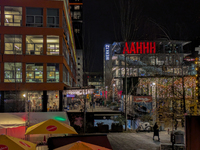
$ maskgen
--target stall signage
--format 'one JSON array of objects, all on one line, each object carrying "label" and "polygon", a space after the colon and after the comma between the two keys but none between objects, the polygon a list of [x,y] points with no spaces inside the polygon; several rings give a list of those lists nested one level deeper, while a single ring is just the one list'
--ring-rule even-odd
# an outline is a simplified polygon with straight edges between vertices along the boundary
[{"label": "stall signage", "polygon": [[156,53],[156,43],[154,42],[130,42],[132,43],[125,42],[125,45],[123,49],[123,53],[124,55],[126,51],[126,54],[152,54]]},{"label": "stall signage", "polygon": [[134,96],[134,102],[152,102],[152,96]]},{"label": "stall signage", "polygon": [[67,97],[71,97],[74,98],[76,96],[73,94],[67,94]]},{"label": "stall signage", "polygon": [[57,127],[53,125],[51,125],[45,128],[49,131],[53,131],[57,130]]},{"label": "stall signage", "polygon": [[30,148],[31,146],[25,143],[26,142],[19,141],[19,143],[25,146]]},{"label": "stall signage", "polygon": [[8,147],[5,145],[0,145],[0,150],[8,150]]},{"label": "stall signage", "polygon": [[108,60],[109,60],[109,45],[105,45],[105,59]]}]

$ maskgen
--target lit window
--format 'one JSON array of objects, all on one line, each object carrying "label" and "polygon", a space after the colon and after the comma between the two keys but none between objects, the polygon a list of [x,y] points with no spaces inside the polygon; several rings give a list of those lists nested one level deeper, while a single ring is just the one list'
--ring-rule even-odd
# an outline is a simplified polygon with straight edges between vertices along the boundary
[{"label": "lit window", "polygon": [[59,55],[59,36],[52,36],[48,35],[47,38],[47,55]]},{"label": "lit window", "polygon": [[6,63],[8,62],[4,63],[4,82],[22,82],[22,63]]},{"label": "lit window", "polygon": [[79,10],[80,8],[80,6],[79,5],[75,5],[74,8],[74,10]]},{"label": "lit window", "polygon": [[39,55],[43,54],[43,36],[41,35],[27,35],[26,38],[26,54],[29,55]]},{"label": "lit window", "polygon": [[77,11],[75,11],[73,15],[73,19],[80,19],[81,17],[81,12]]},{"label": "lit window", "polygon": [[21,26],[22,24],[22,7],[15,7],[5,6],[4,9],[4,13],[5,17],[4,24],[6,26]]},{"label": "lit window", "polygon": [[47,82],[59,82],[59,64],[48,63],[47,66]]},{"label": "lit window", "polygon": [[27,63],[26,66],[26,82],[38,82],[36,83],[41,82],[43,82],[43,64],[41,63],[34,63],[36,64],[32,63]]},{"label": "lit window", "polygon": [[22,35],[4,35],[5,49],[4,54],[22,54]]},{"label": "lit window", "polygon": [[75,33],[80,33],[80,29],[75,29]]}]

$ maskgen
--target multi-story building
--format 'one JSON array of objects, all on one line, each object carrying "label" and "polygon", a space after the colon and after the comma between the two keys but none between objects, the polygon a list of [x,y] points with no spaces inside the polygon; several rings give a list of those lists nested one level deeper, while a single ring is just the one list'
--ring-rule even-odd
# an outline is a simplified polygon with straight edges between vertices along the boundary
[{"label": "multi-story building", "polygon": [[69,0],[69,1],[71,16],[73,27],[74,34],[76,46],[77,49],[83,49],[83,40],[82,36],[83,32],[82,33],[83,19],[82,8],[83,4],[82,0]]},{"label": "multi-story building", "polygon": [[83,4],[82,0],[69,0],[70,9],[72,21],[73,26],[73,30],[74,34],[76,47],[77,51],[77,75],[77,86],[82,87],[83,85],[83,36],[82,38],[83,34],[82,30],[83,22],[83,13],[82,8]]},{"label": "multi-story building", "polygon": [[47,111],[49,107],[62,111],[63,109],[63,90],[70,86],[74,86],[76,83],[76,50],[70,15],[69,4],[67,0],[22,0],[18,1],[12,0],[6,0],[4,1],[0,1],[0,14],[1,18],[0,23],[1,51],[0,64],[1,74],[0,87],[1,95],[0,110],[1,112],[20,111],[25,111],[28,104],[31,111]]},{"label": "multi-story building", "polygon": [[85,76],[87,76],[84,78],[87,78],[86,83],[87,81],[86,85],[89,86],[95,86],[95,93],[96,93],[100,94],[99,90],[100,92],[101,89],[103,85],[103,81],[102,74],[101,72],[85,72]]},{"label": "multi-story building", "polygon": [[[191,50],[185,50],[184,46],[191,42],[187,41],[181,41],[160,39],[155,41],[144,41],[122,42],[116,42],[112,44],[106,44],[104,48],[104,86],[108,87],[108,91],[114,89],[118,90],[119,95],[122,100],[126,92],[125,88],[127,88],[127,95],[130,95],[129,100],[130,100],[136,103],[142,102],[152,102],[152,110],[156,110],[157,103],[162,103],[167,101],[169,97],[176,99],[181,103],[182,103],[181,99],[185,99],[185,103],[189,105],[189,104],[197,99],[195,92],[197,88],[196,85],[196,75],[197,77],[196,65],[194,62],[195,58],[191,59],[186,57],[191,54]],[[127,87],[126,87],[125,82],[127,76]],[[129,101],[129,105],[132,105],[133,103]],[[180,94],[184,91],[184,95]],[[138,95],[139,100],[136,99]]]}]

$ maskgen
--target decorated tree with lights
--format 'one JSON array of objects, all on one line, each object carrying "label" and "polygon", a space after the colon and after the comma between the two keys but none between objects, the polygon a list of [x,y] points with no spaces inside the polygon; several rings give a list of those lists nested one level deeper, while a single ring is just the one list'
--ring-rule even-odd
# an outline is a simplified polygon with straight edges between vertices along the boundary
[{"label": "decorated tree with lights", "polygon": [[[147,78],[140,80],[140,81],[138,85],[147,95],[151,95],[155,99],[156,103],[155,109],[153,109],[152,114],[156,116],[156,121],[159,122],[164,122],[166,126],[170,126],[173,124],[175,124],[177,119],[181,119],[182,122],[184,118],[184,100],[183,95],[184,97],[183,90],[183,84],[182,77],[168,77],[166,76],[164,77]],[[196,97],[195,93],[196,89],[196,77],[194,76],[187,76],[189,77],[184,77],[184,81],[185,99],[185,106],[188,113],[189,114],[193,115],[195,113],[189,110],[192,103],[194,102]],[[153,94],[153,86],[155,86],[156,90]],[[155,85],[151,84],[154,83]]]}]

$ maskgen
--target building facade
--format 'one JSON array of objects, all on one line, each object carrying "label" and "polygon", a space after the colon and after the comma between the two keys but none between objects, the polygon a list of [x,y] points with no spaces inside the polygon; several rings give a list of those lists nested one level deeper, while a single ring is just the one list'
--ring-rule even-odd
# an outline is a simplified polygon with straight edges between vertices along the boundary
[{"label": "building facade", "polygon": [[[120,94],[120,100],[125,94],[125,77],[127,77],[127,94],[129,95],[127,105],[130,106],[130,110],[126,109],[134,114],[132,105],[139,102],[133,98],[136,96],[141,96],[143,97],[138,97],[143,104],[146,104],[145,100],[150,102],[152,98],[152,110],[145,109],[149,112],[156,109],[157,103],[161,103],[169,97],[180,100],[179,106],[182,107],[181,101],[183,98],[183,89],[185,92],[184,96],[187,104],[189,104],[197,99],[195,92],[197,87],[196,86],[196,77],[197,73],[195,63],[186,57],[192,53],[186,52],[183,47],[191,42],[184,41],[180,41],[166,40],[162,40],[152,41],[141,41],[125,42],[121,42],[110,44],[106,44],[104,48],[104,87],[108,87],[108,94],[114,87]],[[146,96],[148,96],[152,97],[150,98]]]},{"label": "building facade", "polygon": [[82,0],[69,0],[70,9],[72,21],[73,29],[75,40],[75,42],[77,50],[77,82],[77,86],[82,87],[83,85],[83,34],[82,30],[83,24],[83,12],[82,10],[83,4]]},{"label": "building facade", "polygon": [[69,0],[69,1],[71,16],[73,27],[74,34],[76,46],[77,49],[83,49],[83,34],[82,30],[84,29],[82,29],[83,23],[83,1],[81,0]]},{"label": "building facade", "polygon": [[77,56],[77,78],[76,76],[77,81],[77,85],[78,87],[82,87],[83,85],[83,50],[79,49],[80,50],[76,50],[77,54],[76,52]]},{"label": "building facade", "polygon": [[71,19],[68,1],[44,0],[24,0],[18,1],[10,0],[0,1],[0,6],[1,24],[0,28],[1,42],[1,57],[0,61],[1,65],[1,77],[0,86],[1,96],[0,109],[2,112],[21,111],[25,111],[28,109],[31,111],[47,111],[51,108],[62,111],[63,109],[63,96],[62,91],[68,87],[76,85],[76,49]]}]

